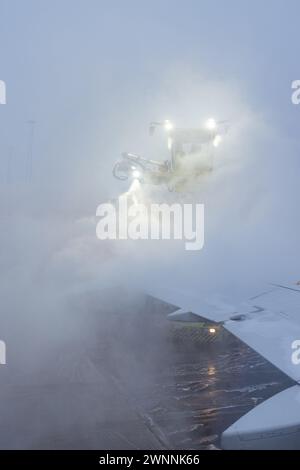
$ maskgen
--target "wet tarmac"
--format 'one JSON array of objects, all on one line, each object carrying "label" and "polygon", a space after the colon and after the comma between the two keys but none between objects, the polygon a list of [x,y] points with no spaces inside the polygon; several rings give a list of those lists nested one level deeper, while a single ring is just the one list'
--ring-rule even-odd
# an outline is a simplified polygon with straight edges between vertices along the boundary
[{"label": "wet tarmac", "polygon": [[[229,335],[223,335],[214,342],[208,344],[201,341],[174,341],[171,324],[166,319],[166,315],[173,307],[145,298],[133,299],[115,298],[110,303],[108,293],[104,301],[98,294],[77,299],[73,317],[85,315],[87,328],[79,342],[72,339],[53,352],[49,362],[40,364],[36,370],[17,375],[8,370],[2,378],[0,392],[0,449],[11,449],[214,449],[220,447],[220,434],[237,419],[267,398],[289,386],[292,381],[253,351]],[[92,335],[86,334],[89,329],[93,331]]]}]

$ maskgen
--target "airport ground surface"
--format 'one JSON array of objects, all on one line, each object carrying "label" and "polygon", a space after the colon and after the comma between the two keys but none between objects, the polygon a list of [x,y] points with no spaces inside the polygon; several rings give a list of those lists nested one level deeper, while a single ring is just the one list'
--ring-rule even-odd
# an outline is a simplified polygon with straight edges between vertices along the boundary
[{"label": "airport ground surface", "polygon": [[118,296],[111,292],[105,294],[105,300],[98,294],[88,294],[77,301],[70,322],[84,315],[86,327],[81,337],[71,338],[53,351],[45,363],[41,362],[33,371],[14,374],[14,369],[9,363],[1,378],[0,399],[0,448],[5,449],[155,449],[163,448],[182,449],[208,449],[219,448],[221,432],[242,415],[267,398],[289,386],[289,379],[246,346],[226,334],[212,343],[201,342],[201,333],[192,333],[189,340],[186,333],[181,337],[166,319],[166,314],[172,310],[169,306],[144,298],[135,299]]}]

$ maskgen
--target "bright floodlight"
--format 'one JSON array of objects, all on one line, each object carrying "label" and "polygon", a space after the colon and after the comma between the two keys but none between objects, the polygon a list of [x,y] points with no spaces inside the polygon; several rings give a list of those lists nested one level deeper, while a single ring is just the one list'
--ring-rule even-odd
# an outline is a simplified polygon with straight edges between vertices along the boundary
[{"label": "bright floodlight", "polygon": [[216,129],[217,125],[216,121],[212,118],[211,118],[207,120],[206,124],[206,128],[211,131]]},{"label": "bright floodlight", "polygon": [[215,334],[216,333],[216,329],[214,328],[210,328],[209,331],[211,334]]},{"label": "bright floodlight", "polygon": [[174,126],[173,125],[169,120],[165,120],[164,123],[164,127],[166,131],[170,131],[172,130]]},{"label": "bright floodlight", "polygon": [[213,141],[213,143],[214,147],[218,147],[220,144],[222,140],[222,139],[221,135],[216,135]]},{"label": "bright floodlight", "polygon": [[140,171],[136,170],[135,169],[132,173],[133,178],[135,179],[139,179],[141,176],[141,175]]}]

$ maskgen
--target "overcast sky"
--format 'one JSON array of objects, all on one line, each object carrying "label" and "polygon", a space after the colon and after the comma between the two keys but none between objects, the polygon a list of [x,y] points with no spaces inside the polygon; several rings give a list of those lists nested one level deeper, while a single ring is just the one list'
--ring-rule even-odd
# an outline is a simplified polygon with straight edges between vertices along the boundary
[{"label": "overcast sky", "polygon": [[[234,126],[243,121],[244,145],[239,138],[233,144],[245,173],[232,180],[226,180],[226,191],[221,183],[216,189],[221,206],[232,188],[227,207],[235,207],[229,215],[236,225],[223,237],[218,236],[220,228],[206,236],[206,264],[215,273],[234,233],[236,243],[231,243],[228,256],[240,262],[245,243],[252,248],[246,262],[262,264],[261,254],[267,249],[272,265],[264,275],[268,278],[274,268],[274,258],[282,249],[283,241],[289,256],[276,261],[275,266],[287,273],[298,240],[295,223],[298,197],[298,164],[300,108],[291,104],[291,82],[299,77],[299,28],[300,6],[299,1],[184,0],[101,0],[0,0],[0,78],[7,84],[7,104],[0,107],[0,148],[1,156],[0,179],[4,193],[8,190],[7,181],[18,190],[39,188],[32,198],[35,204],[50,199],[53,211],[58,213],[65,204],[71,216],[94,216],[98,202],[117,195],[119,186],[111,176],[111,165],[123,149],[148,154],[150,147],[146,134],[148,122],[154,119],[174,118],[179,125],[196,125],[209,115],[222,119],[233,118]],[[26,180],[28,161],[29,120],[36,121],[33,154],[33,174],[29,184]],[[276,221],[278,205],[285,219],[279,229]],[[212,218],[226,223],[223,209],[220,214],[212,210]],[[251,125],[247,128],[245,116],[251,116]],[[263,219],[266,212],[274,223]],[[257,223],[262,224],[257,238]],[[255,165],[247,167],[251,158]],[[260,246],[260,255],[254,256]],[[228,265],[228,259],[221,264]]]},{"label": "overcast sky", "polygon": [[[0,0],[1,25],[0,32],[0,78],[7,83],[7,105],[0,108],[0,147],[3,160],[2,181],[6,178],[6,159],[9,146],[14,147],[16,177],[21,178],[25,170],[28,141],[28,120],[36,120],[35,158],[34,169],[35,176],[54,183],[61,174],[63,181],[90,165],[97,170],[121,148],[122,142],[116,143],[116,136],[121,135],[128,120],[146,127],[145,110],[150,110],[152,97],[167,96],[167,86],[173,80],[178,82],[178,68],[182,75],[198,74],[209,81],[225,81],[235,84],[252,107],[266,116],[274,127],[279,126],[284,133],[297,138],[300,110],[291,105],[291,81],[298,78],[298,22],[300,6],[297,0],[264,2],[258,1],[154,0],[148,1],[60,0]],[[172,107],[166,98],[165,108]],[[169,109],[163,111],[169,116]]]}]

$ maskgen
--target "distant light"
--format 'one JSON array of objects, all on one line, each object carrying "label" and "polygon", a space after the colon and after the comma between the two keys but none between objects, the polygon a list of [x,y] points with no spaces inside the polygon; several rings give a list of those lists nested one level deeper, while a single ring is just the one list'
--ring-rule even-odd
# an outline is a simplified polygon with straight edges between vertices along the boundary
[{"label": "distant light", "polygon": [[216,329],[214,328],[210,328],[209,331],[209,333],[214,334],[216,333]]},{"label": "distant light", "polygon": [[216,135],[213,141],[213,143],[214,147],[218,147],[222,141],[222,139],[221,135]]},{"label": "distant light", "polygon": [[211,118],[207,120],[206,123],[205,127],[209,130],[212,131],[216,129],[217,125],[216,121],[212,118]]},{"label": "distant light", "polygon": [[141,176],[141,175],[140,171],[136,170],[135,169],[132,173],[132,177],[135,179],[139,179]]},{"label": "distant light", "polygon": [[164,127],[166,131],[170,131],[173,130],[174,126],[173,125],[169,120],[165,120],[164,123]]}]

